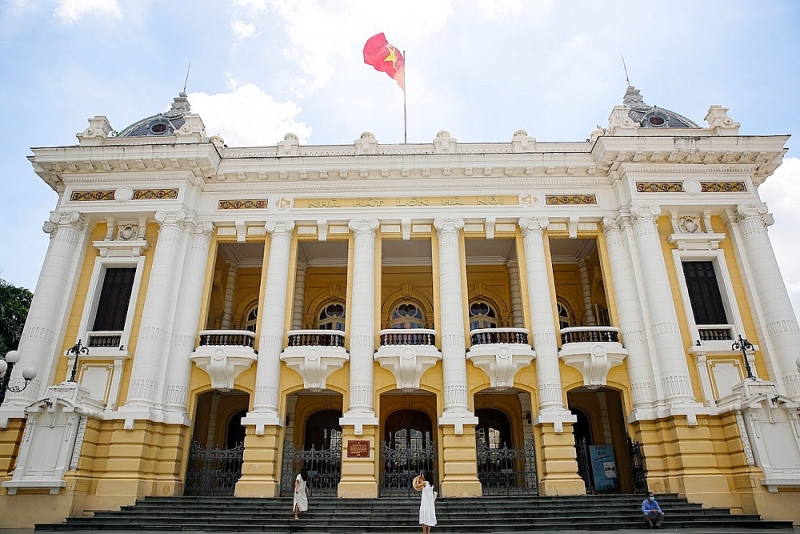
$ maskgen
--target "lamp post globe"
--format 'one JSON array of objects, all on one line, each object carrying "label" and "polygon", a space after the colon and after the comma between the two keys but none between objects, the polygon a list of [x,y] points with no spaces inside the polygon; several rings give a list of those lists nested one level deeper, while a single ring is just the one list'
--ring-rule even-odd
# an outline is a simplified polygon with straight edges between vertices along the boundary
[{"label": "lamp post globe", "polygon": [[12,350],[8,352],[7,351],[5,358],[6,363],[15,364],[19,362],[21,358],[21,354],[16,350]]},{"label": "lamp post globe", "polygon": [[33,380],[37,375],[37,370],[34,368],[30,367],[25,369],[22,372],[22,377],[27,381]]}]

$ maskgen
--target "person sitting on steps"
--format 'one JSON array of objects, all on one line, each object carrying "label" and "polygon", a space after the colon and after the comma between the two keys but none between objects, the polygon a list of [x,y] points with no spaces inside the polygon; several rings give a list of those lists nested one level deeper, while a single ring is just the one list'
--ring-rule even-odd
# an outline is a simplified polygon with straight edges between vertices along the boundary
[{"label": "person sitting on steps", "polygon": [[653,492],[648,492],[647,497],[642,503],[641,510],[649,529],[655,528],[660,529],[665,516],[658,503],[654,498]]}]

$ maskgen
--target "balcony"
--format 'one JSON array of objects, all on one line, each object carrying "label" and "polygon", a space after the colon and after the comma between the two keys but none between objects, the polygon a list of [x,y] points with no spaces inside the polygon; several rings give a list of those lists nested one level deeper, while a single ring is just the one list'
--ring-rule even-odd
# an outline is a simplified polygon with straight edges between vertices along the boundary
[{"label": "balcony", "polygon": [[92,332],[87,332],[87,346],[90,348],[106,348],[119,349],[123,331],[94,331]]},{"label": "balcony", "polygon": [[242,372],[250,368],[257,358],[257,353],[254,347],[255,333],[245,330],[207,330],[199,332],[200,344],[189,357],[195,364],[209,374],[213,388],[223,391],[233,389],[236,377]]},{"label": "balcony", "polygon": [[595,388],[605,386],[609,370],[613,367],[621,364],[627,356],[627,352],[619,341],[619,329],[615,327],[599,326],[590,326],[586,327],[573,327],[561,329],[562,347],[560,351],[560,358],[566,364],[580,371],[584,379],[584,385],[591,388]]},{"label": "balcony", "polygon": [[288,334],[288,345],[279,358],[291,369],[297,372],[302,376],[305,388],[314,391],[318,391],[326,389],[327,378],[335,371],[342,368],[349,359],[349,354],[344,347],[344,332],[337,330],[290,330]]},{"label": "balcony", "polygon": [[467,358],[477,367],[481,369],[489,376],[491,387],[496,390],[503,390],[514,386],[514,378],[519,370],[529,365],[536,356],[528,341],[529,333],[527,329],[517,328],[489,328],[487,329],[477,329],[470,332],[471,347],[467,353]]},{"label": "balcony", "polygon": [[390,371],[395,377],[397,389],[408,391],[418,390],[421,377],[424,372],[434,366],[442,357],[441,353],[435,346],[436,331],[427,329],[387,329],[380,331],[380,346],[374,357],[380,366]]}]

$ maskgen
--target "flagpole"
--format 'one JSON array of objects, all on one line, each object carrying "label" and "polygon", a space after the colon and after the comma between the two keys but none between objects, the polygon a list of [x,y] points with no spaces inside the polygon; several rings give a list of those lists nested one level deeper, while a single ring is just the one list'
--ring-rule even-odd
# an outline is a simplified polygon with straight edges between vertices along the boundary
[{"label": "flagpole", "polygon": [[407,92],[405,71],[406,59],[406,53],[407,52],[403,51],[403,83],[404,105],[404,144],[407,144],[407,113],[406,92]]}]

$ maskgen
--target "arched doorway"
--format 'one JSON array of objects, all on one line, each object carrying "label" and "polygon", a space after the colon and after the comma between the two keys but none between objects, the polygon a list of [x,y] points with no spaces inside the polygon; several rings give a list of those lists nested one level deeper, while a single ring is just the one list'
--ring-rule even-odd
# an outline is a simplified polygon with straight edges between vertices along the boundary
[{"label": "arched doorway", "polygon": [[195,412],[193,433],[188,460],[184,488],[184,495],[232,496],[237,482],[241,475],[245,430],[241,423],[242,417],[246,414],[249,404],[249,394],[234,390],[229,392],[209,391],[198,395]]},{"label": "arched doorway", "polygon": [[411,480],[422,471],[432,471],[434,479],[434,485],[438,485],[437,480],[435,436],[431,418],[423,411],[411,409],[405,409],[391,412],[385,420],[381,453],[381,474],[380,495],[411,494]]},{"label": "arched doorway", "polygon": [[[516,443],[510,418],[504,411],[494,408],[480,408],[475,411],[478,421],[476,428],[476,448],[478,477],[481,483],[483,495],[519,493],[538,493],[538,482],[536,473],[535,448],[532,438],[525,443]],[[521,435],[516,439],[522,441]]]},{"label": "arched doorway", "polygon": [[568,391],[568,402],[570,411],[576,416],[577,422],[573,425],[573,429],[579,473],[585,484],[587,493],[633,493],[635,489],[627,438],[627,426],[623,410],[620,391],[608,387],[592,389],[582,387]]}]

